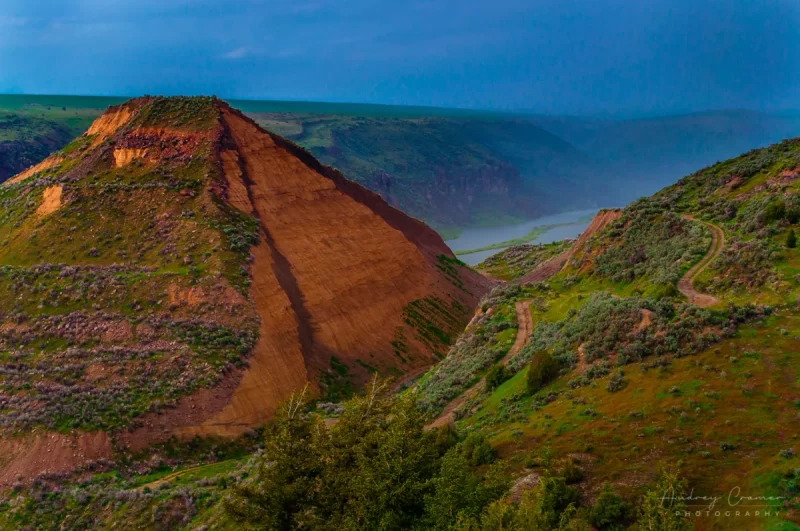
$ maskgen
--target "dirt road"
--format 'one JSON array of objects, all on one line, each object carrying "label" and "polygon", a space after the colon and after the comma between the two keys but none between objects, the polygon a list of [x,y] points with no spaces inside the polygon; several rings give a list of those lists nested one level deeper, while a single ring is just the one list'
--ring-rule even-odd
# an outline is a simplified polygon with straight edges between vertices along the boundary
[{"label": "dirt road", "polygon": [[710,307],[720,302],[717,298],[707,294],[699,293],[693,286],[694,281],[720,253],[724,247],[725,243],[725,238],[724,231],[715,224],[695,219],[694,217],[687,215],[682,215],[684,219],[701,222],[711,230],[712,236],[712,243],[710,248],[706,255],[683,276],[678,283],[678,289],[691,303],[701,307]]},{"label": "dirt road", "polygon": [[[533,324],[529,306],[532,300],[516,301],[515,306],[518,323],[518,332],[514,343],[500,363],[504,365],[524,347],[528,340],[532,332]],[[429,429],[446,425],[454,422],[453,412],[470,398],[476,395],[480,390],[484,384],[485,378],[481,379],[454,399],[445,407],[437,418],[425,427]]]}]

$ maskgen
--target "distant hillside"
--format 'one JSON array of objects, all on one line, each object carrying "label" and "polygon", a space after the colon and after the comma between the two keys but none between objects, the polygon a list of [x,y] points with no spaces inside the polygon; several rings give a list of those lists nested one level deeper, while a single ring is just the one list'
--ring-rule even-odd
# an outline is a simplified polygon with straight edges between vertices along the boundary
[{"label": "distant hillside", "polygon": [[[460,227],[500,225],[570,210],[621,204],[652,193],[694,170],[750,149],[800,134],[800,115],[780,115],[741,111],[724,111],[674,116],[621,120],[521,115],[452,109],[335,103],[262,101],[231,101],[232,105],[257,120],[259,124],[309,149],[320,160],[343,171],[349,177],[376,192],[394,206],[426,222],[448,236]],[[108,106],[123,101],[117,98],[57,96],[0,96],[0,181],[38,161],[83,131]]]},{"label": "distant hillside", "polygon": [[[596,175],[591,158],[566,142],[526,120],[512,115],[436,108],[321,103],[232,101],[232,105],[246,112],[264,127],[294,141],[310,150],[322,161],[343,171],[352,179],[379,193],[392,205],[441,229],[521,221],[550,213],[602,204],[611,192]],[[0,180],[22,170],[68,142],[108,105],[120,102],[113,98],[25,96],[0,96],[0,108],[10,116],[35,117],[40,125],[26,136],[24,151],[31,155],[10,157],[11,145],[0,145]],[[10,135],[15,133],[15,124],[0,122],[0,129]],[[56,143],[47,129],[59,129],[61,133]],[[20,144],[13,146],[20,153]]]},{"label": "distant hillside", "polygon": [[310,150],[325,163],[338,168],[354,179],[382,195],[387,201],[410,214],[432,222],[439,226],[463,226],[471,224],[499,224],[512,218],[523,220],[565,210],[593,206],[608,194],[603,182],[590,179],[592,164],[589,157],[566,142],[525,120],[499,116],[385,118],[324,115],[254,114],[254,118],[263,126],[297,142]]},{"label": "distant hillside", "polygon": [[800,135],[800,114],[771,114],[747,111],[716,111],[683,115],[621,120],[539,116],[532,119],[536,124],[566,140],[597,159],[620,201],[626,202],[643,195],[649,195],[696,169],[730,158],[753,148],[766,146],[784,139]]}]

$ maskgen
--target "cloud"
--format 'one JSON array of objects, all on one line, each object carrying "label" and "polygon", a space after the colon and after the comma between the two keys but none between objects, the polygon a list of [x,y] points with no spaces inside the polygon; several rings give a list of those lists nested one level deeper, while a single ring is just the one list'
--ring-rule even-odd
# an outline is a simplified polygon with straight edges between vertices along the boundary
[{"label": "cloud", "polygon": [[223,54],[221,57],[225,59],[233,60],[240,59],[244,57],[248,54],[248,49],[245,47],[240,47]]}]

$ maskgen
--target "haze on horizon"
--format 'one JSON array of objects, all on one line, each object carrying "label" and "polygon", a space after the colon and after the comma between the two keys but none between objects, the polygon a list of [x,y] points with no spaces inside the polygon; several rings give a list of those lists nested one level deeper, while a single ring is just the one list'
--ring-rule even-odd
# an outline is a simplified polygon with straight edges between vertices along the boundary
[{"label": "haze on horizon", "polygon": [[800,80],[795,74],[800,61],[800,4],[792,0],[651,0],[498,0],[489,3],[470,0],[411,0],[401,3],[367,0],[241,0],[234,2],[215,0],[37,0],[5,0],[0,7],[0,93],[115,95],[166,94],[216,94],[225,98],[378,103],[532,111],[553,114],[669,114],[715,109],[783,110],[800,108]]}]

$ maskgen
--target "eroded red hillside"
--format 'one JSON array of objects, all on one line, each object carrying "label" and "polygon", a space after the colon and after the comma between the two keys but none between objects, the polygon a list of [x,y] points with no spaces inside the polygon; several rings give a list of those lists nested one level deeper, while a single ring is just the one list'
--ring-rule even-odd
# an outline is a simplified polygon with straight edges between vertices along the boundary
[{"label": "eroded red hillside", "polygon": [[[121,333],[96,338],[80,336],[36,356],[36,363],[71,355],[67,347],[95,348],[75,368],[65,392],[105,393],[147,370],[157,380],[167,359],[181,371],[205,371],[200,384],[172,372],[184,391],[171,390],[168,402],[159,397],[157,385],[149,395],[136,394],[141,413],[121,422],[113,409],[94,419],[72,422],[57,416],[40,422],[18,413],[4,430],[0,446],[16,449],[3,464],[25,478],[43,472],[39,443],[20,450],[36,430],[49,429],[60,443],[85,440],[87,433],[107,433],[117,448],[139,449],[172,436],[237,435],[268,420],[279,402],[308,383],[322,396],[341,386],[362,384],[374,370],[387,377],[415,374],[434,363],[467,322],[477,301],[491,282],[460,264],[433,230],[387,205],[381,198],[317,162],[308,152],[265,130],[217,99],[142,98],[108,110],[77,143],[8,182],[6,193],[28,198],[31,208],[5,216],[16,224],[0,228],[11,242],[0,262],[22,270],[45,259],[71,271],[114,269],[127,280],[114,285],[113,302],[106,303],[104,291],[91,302],[81,294],[55,311],[92,316],[102,309],[105,320],[115,318]],[[110,457],[110,443],[90,452],[75,452],[75,459],[62,459],[59,471],[102,457]],[[152,362],[138,356],[104,365],[104,348],[153,351]],[[15,314],[17,323],[41,319],[42,306]],[[56,239],[83,223],[86,227],[79,248],[73,237]],[[238,362],[230,345],[248,346]],[[21,385],[15,404],[28,393]],[[193,369],[197,355],[208,359]],[[30,344],[14,336],[20,349]],[[41,241],[51,237],[46,252]],[[63,274],[53,282],[64,284]]]}]

